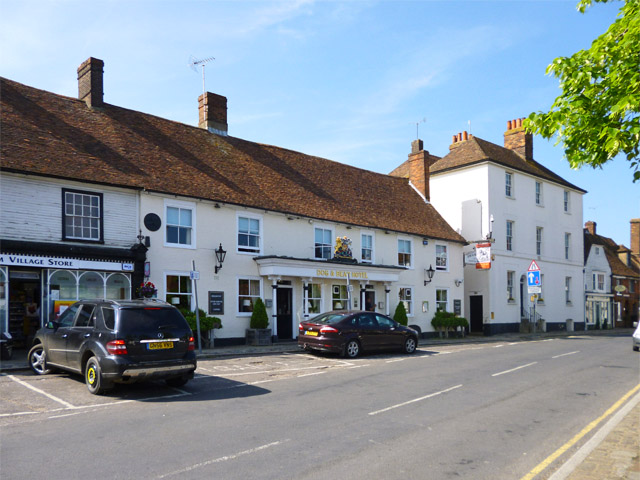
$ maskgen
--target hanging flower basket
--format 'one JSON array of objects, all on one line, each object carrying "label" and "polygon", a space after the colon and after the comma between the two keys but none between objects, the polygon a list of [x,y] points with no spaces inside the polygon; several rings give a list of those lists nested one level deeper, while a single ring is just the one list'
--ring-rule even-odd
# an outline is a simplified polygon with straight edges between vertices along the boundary
[{"label": "hanging flower basket", "polygon": [[157,290],[155,286],[152,282],[148,281],[147,282],[143,282],[137,290],[139,297],[144,298],[152,298],[157,292]]}]

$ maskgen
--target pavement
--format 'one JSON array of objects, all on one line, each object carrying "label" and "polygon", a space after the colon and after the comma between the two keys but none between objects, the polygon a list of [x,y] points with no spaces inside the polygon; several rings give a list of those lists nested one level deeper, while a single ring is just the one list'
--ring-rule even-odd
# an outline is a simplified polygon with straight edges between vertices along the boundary
[{"label": "pavement", "polygon": [[[547,478],[551,480],[640,480],[640,381],[634,392],[619,407],[603,425],[598,425],[596,433],[583,445],[550,476],[538,476],[533,471],[523,479]],[[631,350],[631,336],[634,329],[615,329],[613,330],[524,334],[517,333],[489,336],[468,336],[464,338],[422,339],[419,343],[420,347],[452,345],[471,343],[486,343],[524,341],[582,335],[593,336],[621,336],[629,338],[629,350]],[[249,356],[301,352],[296,341],[285,341],[266,346],[250,346],[244,345],[217,347],[198,351],[198,359],[206,359],[220,357]],[[11,360],[0,361],[0,374],[28,369],[26,350],[15,350]],[[545,475],[544,469],[538,474]]]}]

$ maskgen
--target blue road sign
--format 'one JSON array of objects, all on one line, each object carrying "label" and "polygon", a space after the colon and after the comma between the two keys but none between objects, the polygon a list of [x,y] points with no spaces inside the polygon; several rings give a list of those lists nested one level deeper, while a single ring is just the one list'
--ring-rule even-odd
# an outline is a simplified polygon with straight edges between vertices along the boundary
[{"label": "blue road sign", "polygon": [[541,286],[541,282],[540,271],[529,271],[527,274],[528,286]]}]

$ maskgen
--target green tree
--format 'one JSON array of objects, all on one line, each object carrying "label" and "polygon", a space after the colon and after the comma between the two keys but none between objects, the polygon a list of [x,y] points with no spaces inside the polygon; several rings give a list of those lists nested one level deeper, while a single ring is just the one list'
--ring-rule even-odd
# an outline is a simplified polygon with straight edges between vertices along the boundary
[{"label": "green tree", "polygon": [[408,323],[408,319],[407,314],[404,303],[405,302],[399,302],[395,310],[393,318],[394,320],[402,325],[406,326]]},{"label": "green tree", "polygon": [[255,329],[264,329],[268,328],[269,321],[265,306],[263,302],[260,298],[257,298],[253,306],[253,310],[250,321],[250,328]]},{"label": "green tree", "polygon": [[[523,124],[528,132],[538,134],[545,138],[557,137],[556,145],[562,142],[567,159],[574,170],[588,164],[594,168],[600,167],[618,155],[625,155],[633,172],[633,182],[640,180],[639,160],[640,130],[640,0],[624,0],[617,18],[605,33],[594,40],[589,50],[582,50],[569,57],[556,58],[546,71],[559,79],[562,94],[556,98],[549,111],[530,114]],[[583,13],[593,2],[607,2],[611,0],[580,0],[578,10]]]}]

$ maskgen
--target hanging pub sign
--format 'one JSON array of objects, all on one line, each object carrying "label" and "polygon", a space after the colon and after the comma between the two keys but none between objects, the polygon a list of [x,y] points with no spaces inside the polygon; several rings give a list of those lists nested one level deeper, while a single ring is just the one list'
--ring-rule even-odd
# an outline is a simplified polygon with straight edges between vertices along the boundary
[{"label": "hanging pub sign", "polygon": [[477,261],[476,265],[476,269],[491,269],[491,243],[477,243],[476,246],[476,257]]}]

